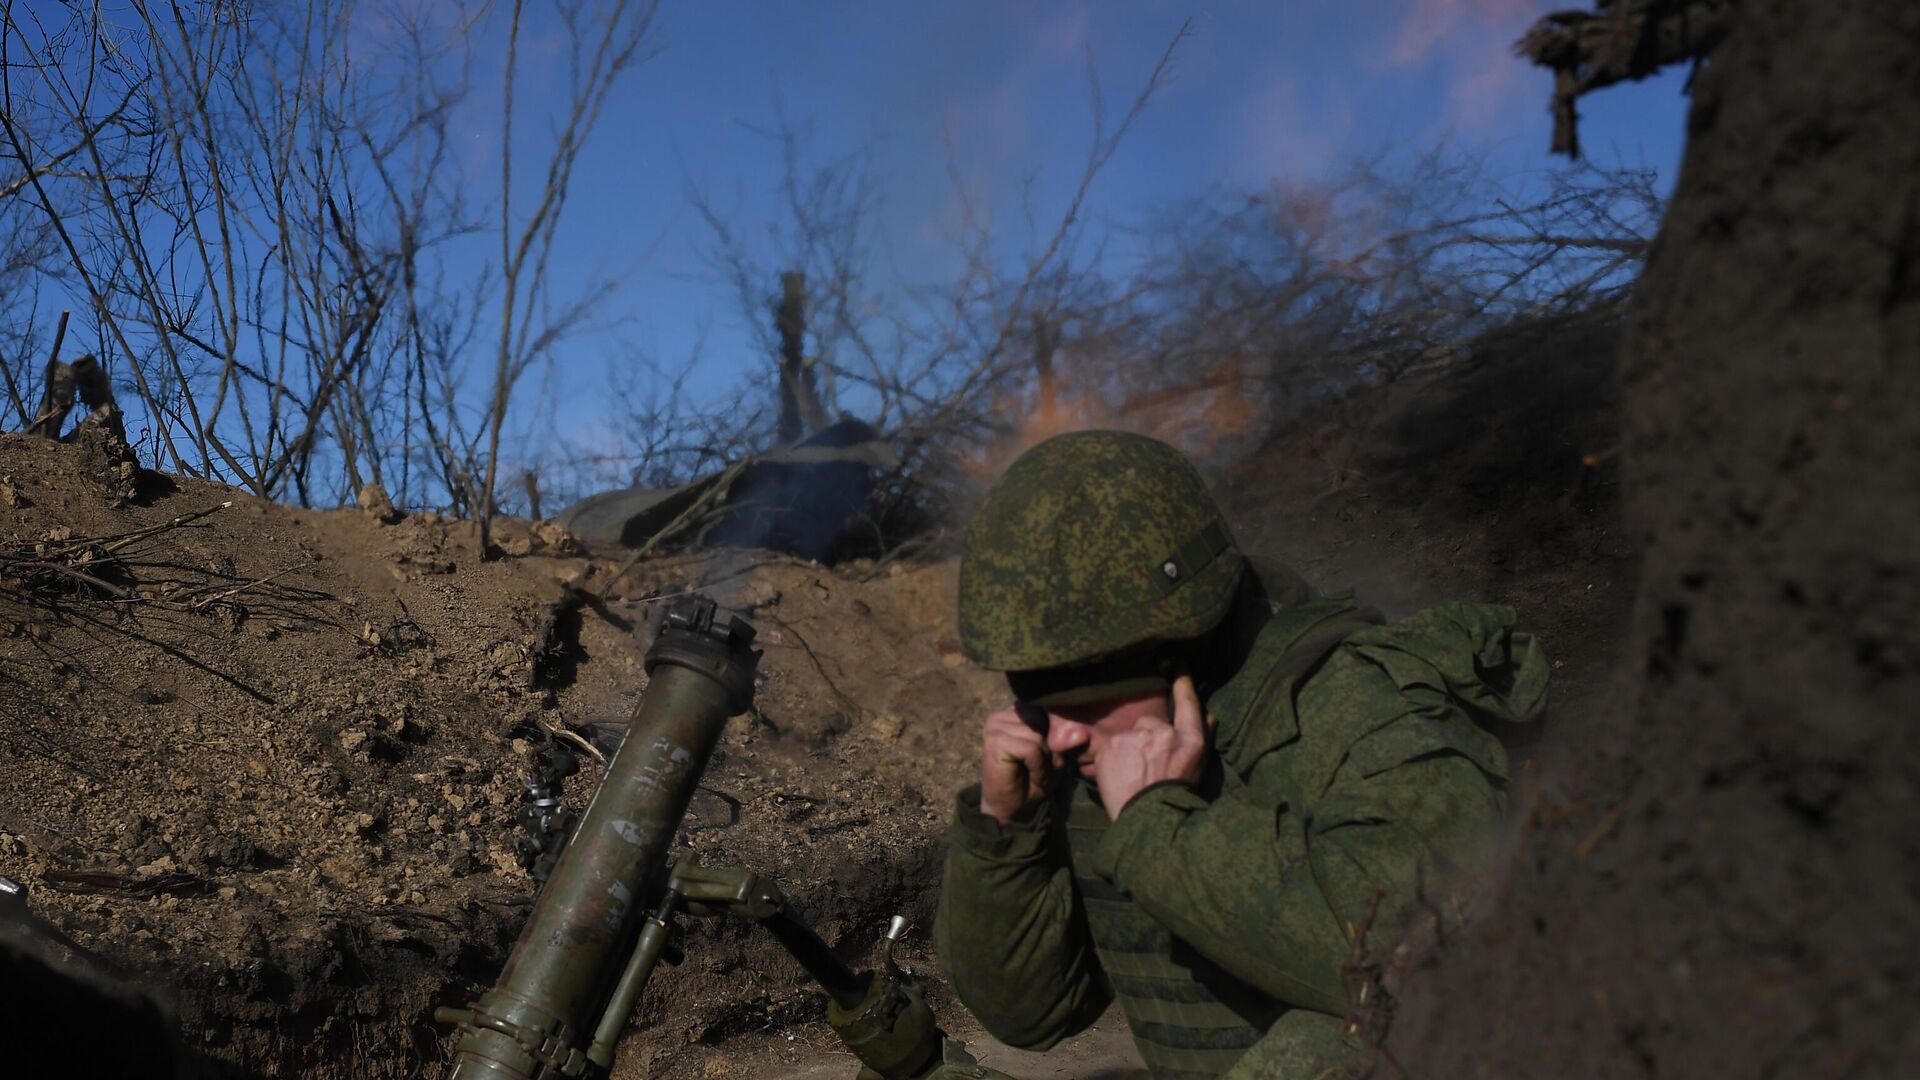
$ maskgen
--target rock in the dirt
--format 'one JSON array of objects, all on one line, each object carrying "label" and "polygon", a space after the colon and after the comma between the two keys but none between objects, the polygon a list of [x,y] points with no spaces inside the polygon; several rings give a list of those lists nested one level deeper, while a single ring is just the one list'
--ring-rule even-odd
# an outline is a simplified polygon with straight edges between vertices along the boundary
[{"label": "rock in the dirt", "polygon": [[388,525],[397,523],[402,515],[396,508],[384,487],[376,481],[367,483],[361,487],[357,495],[357,502],[361,510],[381,524]]},{"label": "rock in the dirt", "polygon": [[417,575],[450,575],[456,571],[457,565],[453,560],[440,556],[436,551],[427,553],[403,553],[396,558],[395,574],[403,580],[410,580]]},{"label": "rock in the dirt", "polygon": [[531,529],[534,542],[548,554],[557,555],[566,555],[577,554],[580,550],[577,540],[566,528],[557,522],[549,520],[535,522]]},{"label": "rock in the dirt", "polygon": [[892,742],[898,740],[904,731],[905,724],[903,718],[894,713],[882,713],[872,717],[867,728],[868,734],[878,742]]},{"label": "rock in the dirt", "polygon": [[558,523],[550,520],[540,520],[531,523],[526,533],[504,533],[495,539],[494,544],[504,556],[516,558],[523,557],[536,553],[556,557],[578,554],[581,550],[576,538]]},{"label": "rock in the dirt", "polygon": [[25,508],[32,505],[18,490],[10,476],[0,476],[0,507],[15,509]]}]

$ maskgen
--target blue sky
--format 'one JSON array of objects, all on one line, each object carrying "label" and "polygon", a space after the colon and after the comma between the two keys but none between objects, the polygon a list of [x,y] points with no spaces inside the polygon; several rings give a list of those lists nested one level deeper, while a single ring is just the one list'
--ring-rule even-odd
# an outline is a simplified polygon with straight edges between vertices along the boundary
[{"label": "blue sky", "polygon": [[[882,289],[949,283],[959,267],[957,175],[1009,261],[1058,220],[1075,189],[1094,134],[1090,61],[1109,122],[1118,121],[1183,23],[1191,24],[1166,81],[1093,188],[1088,213],[1095,230],[1156,222],[1191,200],[1334,176],[1356,159],[1424,153],[1443,141],[1482,159],[1484,170],[1522,193],[1560,163],[1548,155],[1550,76],[1513,57],[1510,45],[1543,13],[1574,0],[1309,0],[1199,4],[1154,0],[770,2],[664,0],[646,58],[617,85],[578,164],[553,251],[551,291],[561,304],[597,279],[616,282],[585,328],[556,347],[552,369],[522,383],[508,431],[504,476],[540,453],[556,429],[576,450],[619,455],[632,443],[610,399],[617,389],[647,396],[639,354],[672,371],[699,349],[688,390],[696,405],[726,403],[771,362],[755,339],[766,310],[748,311],[706,258],[712,237],[687,196],[695,188],[751,243],[784,218],[777,200],[781,148],[769,134],[783,113],[816,162],[863,153],[880,198],[869,275]],[[350,8],[349,46],[360,71],[385,79],[403,18],[423,13],[444,27],[475,11],[484,15],[471,34],[468,95],[451,128],[469,206],[489,228],[497,221],[506,0],[364,0]],[[1670,189],[1681,146],[1684,71],[1601,93],[1583,103],[1582,142],[1598,164],[1650,167]],[[515,210],[522,216],[536,191],[566,79],[564,36],[550,0],[526,0],[514,134]],[[500,254],[498,233],[457,241],[440,253],[459,283]],[[477,413],[492,365],[486,333],[471,351],[463,401]],[[121,5],[108,6],[126,34],[138,23]],[[1121,231],[1109,257],[1138,253]],[[83,296],[44,298],[84,313]],[[64,20],[64,6],[23,8]]]},{"label": "blue sky", "polygon": [[[1524,0],[1306,0],[1294,3],[667,3],[656,25],[659,54],[626,76],[577,171],[559,242],[564,274],[613,273],[622,279],[608,313],[621,324],[574,339],[561,354],[562,381],[592,397],[612,376],[607,359],[630,345],[672,364],[703,340],[705,358],[689,388],[708,399],[731,393],[749,366],[760,365],[736,298],[701,260],[707,235],[684,194],[695,183],[752,236],[778,215],[771,198],[779,164],[770,129],[779,103],[819,157],[867,148],[884,197],[881,221],[890,268],[915,281],[935,281],[952,270],[951,226],[957,211],[946,146],[987,213],[1018,228],[1026,199],[1044,222],[1066,204],[1092,137],[1088,53],[1097,67],[1109,117],[1118,118],[1183,20],[1193,20],[1171,76],[1094,191],[1096,214],[1123,223],[1193,195],[1325,175],[1359,155],[1429,147],[1441,139],[1485,153],[1491,170],[1517,184],[1557,163],[1549,156],[1548,75],[1511,56],[1510,44],[1538,15],[1567,4]],[[1682,72],[1610,91],[1583,102],[1582,142],[1596,162],[1653,167],[1667,189],[1678,161],[1685,104]],[[475,133],[474,155],[487,155],[486,136]],[[597,421],[590,403],[578,419],[589,428]]]}]

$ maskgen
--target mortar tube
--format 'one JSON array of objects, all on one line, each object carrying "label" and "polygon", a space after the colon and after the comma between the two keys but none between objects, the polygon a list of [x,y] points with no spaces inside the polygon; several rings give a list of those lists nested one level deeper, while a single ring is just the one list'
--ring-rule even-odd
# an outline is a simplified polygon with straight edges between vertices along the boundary
[{"label": "mortar tube", "polygon": [[664,630],[646,659],[651,681],[624,741],[533,911],[494,989],[480,999],[461,1039],[448,1080],[526,1080],[546,1069],[570,1076],[585,1068],[587,1043],[602,1018],[606,997],[631,955],[644,919],[632,909],[663,882],[667,853],[727,717],[746,707],[755,653],[704,634]]}]

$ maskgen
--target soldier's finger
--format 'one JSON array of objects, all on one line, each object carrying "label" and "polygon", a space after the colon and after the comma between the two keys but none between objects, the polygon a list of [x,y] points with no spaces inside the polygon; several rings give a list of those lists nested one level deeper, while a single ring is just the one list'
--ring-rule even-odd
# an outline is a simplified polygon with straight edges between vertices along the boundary
[{"label": "soldier's finger", "polygon": [[987,745],[987,751],[1003,768],[1031,774],[1044,770],[1047,755],[1044,747],[1033,743],[1010,740],[996,740]]},{"label": "soldier's finger", "polygon": [[1207,732],[1196,687],[1192,678],[1183,674],[1176,678],[1172,686],[1173,726],[1183,742],[1204,740]]},{"label": "soldier's finger", "polygon": [[1053,772],[1050,752],[1038,741],[1026,748],[1020,760],[1024,775],[1028,800],[1033,801],[1042,797],[1051,789]]},{"label": "soldier's finger", "polygon": [[1015,766],[1031,771],[1045,768],[1045,762],[1048,755],[1044,746],[1030,742],[1006,740],[998,740],[988,744],[987,751],[1000,761],[1010,766]]},{"label": "soldier's finger", "polygon": [[985,726],[986,737],[999,741],[1013,741],[1038,745],[1044,743],[1044,735],[1030,726],[1018,715],[1011,710],[990,714]]},{"label": "soldier's finger", "polygon": [[1028,738],[1009,737],[994,741],[993,748],[1003,762],[1009,765],[1016,765],[1030,774],[1044,773],[1048,764],[1048,754],[1042,741],[1031,737],[1031,732],[1023,732]]},{"label": "soldier's finger", "polygon": [[1016,797],[1030,794],[1035,785],[1040,782],[1037,774],[1040,767],[1032,753],[1023,752],[1018,748],[1003,746],[996,751],[995,759],[1000,767],[1002,790]]}]

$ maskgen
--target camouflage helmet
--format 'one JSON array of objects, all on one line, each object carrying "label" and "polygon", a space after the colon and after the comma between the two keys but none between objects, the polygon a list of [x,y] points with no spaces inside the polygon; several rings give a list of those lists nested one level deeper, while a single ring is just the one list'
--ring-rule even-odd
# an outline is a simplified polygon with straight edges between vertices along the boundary
[{"label": "camouflage helmet", "polygon": [[1230,609],[1246,565],[1197,471],[1176,449],[1149,437],[1110,431],[1087,431],[1050,438],[1020,456],[985,498],[967,529],[959,573],[958,624],[963,651],[979,667],[1013,673],[1110,666],[1095,663],[1156,643],[1196,638],[1219,624]]}]

